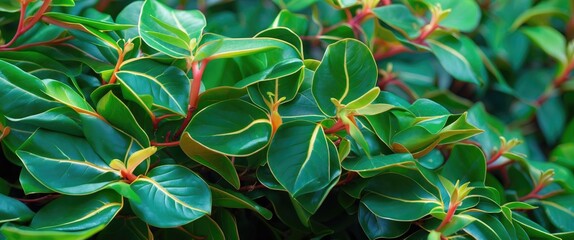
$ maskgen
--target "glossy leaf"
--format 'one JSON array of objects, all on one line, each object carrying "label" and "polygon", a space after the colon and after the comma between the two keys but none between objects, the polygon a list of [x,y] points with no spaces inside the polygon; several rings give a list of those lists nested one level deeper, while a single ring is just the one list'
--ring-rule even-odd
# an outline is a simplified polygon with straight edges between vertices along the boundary
[{"label": "glossy leaf", "polygon": [[16,153],[22,160],[27,170],[45,186],[57,192],[74,195],[80,195],[89,194],[101,190],[113,182],[120,180],[120,176],[118,172],[110,168],[103,159],[99,156],[85,139],[53,132],[37,130]]},{"label": "glossy leaf", "polygon": [[407,232],[410,227],[410,223],[406,222],[402,222],[394,221],[378,217],[372,213],[371,213],[362,203],[359,208],[359,222],[363,230],[370,239],[385,238],[393,238],[398,237],[402,235]]},{"label": "glossy leaf", "polygon": [[205,18],[201,12],[197,10],[174,10],[156,0],[148,0],[143,5],[138,26],[142,39],[153,48],[174,58],[183,58],[193,56],[193,51],[200,41],[201,35],[206,24]]},{"label": "glossy leaf", "polygon": [[202,179],[189,169],[176,165],[163,165],[153,169],[144,177],[140,177],[131,184],[134,191],[142,198],[140,204],[130,199],[130,204],[134,213],[148,224],[159,227],[174,227],[189,223],[211,212],[211,194],[207,185]]},{"label": "glossy leaf", "polygon": [[232,192],[218,187],[212,186],[210,188],[213,198],[213,205],[216,206],[231,208],[243,208],[252,210],[258,213],[266,219],[271,219],[273,213],[267,209],[261,206],[252,200],[241,194]]},{"label": "glossy leaf", "polygon": [[524,27],[520,30],[525,34],[538,46],[545,52],[552,57],[562,64],[566,64],[567,59],[566,54],[566,41],[564,37],[561,33],[554,29],[549,27],[543,26],[539,26],[535,27]]},{"label": "glossy leaf", "polygon": [[[321,125],[310,122],[298,121],[293,121],[280,126],[275,135],[269,147],[268,156],[269,165],[274,176],[289,193],[295,197],[307,193],[316,191],[326,187],[330,181],[329,154],[329,150],[326,137]],[[284,160],[289,158],[289,162]]]},{"label": "glossy leaf", "polygon": [[313,95],[323,113],[329,116],[334,116],[336,112],[336,107],[332,104],[331,98],[335,99],[341,103],[346,104],[362,96],[374,87],[376,82],[377,76],[376,65],[372,55],[365,45],[355,40],[342,40],[328,47],[322,60],[314,76],[312,88]]},{"label": "glossy leaf", "polygon": [[267,115],[264,111],[252,104],[241,100],[229,100],[214,104],[198,112],[191,121],[186,130],[189,134],[191,138],[210,150],[227,155],[238,156],[244,156],[252,154],[264,148],[268,143],[271,133],[271,124]]},{"label": "glossy leaf", "polygon": [[108,190],[89,195],[76,197],[77,196],[63,196],[51,202],[38,211],[30,223],[30,227],[40,230],[65,231],[81,231],[107,225],[115,216],[123,206],[123,198],[116,193]]},{"label": "glossy leaf", "polygon": [[34,212],[31,211],[26,205],[19,201],[3,194],[0,194],[0,223],[9,222],[13,221],[24,222],[30,220],[34,216]]},{"label": "glossy leaf", "polygon": [[372,10],[376,17],[390,26],[399,31],[405,36],[409,38],[416,38],[420,34],[420,30],[422,26],[421,21],[415,16],[412,13],[405,5],[397,4],[392,4],[384,6],[375,8]]}]

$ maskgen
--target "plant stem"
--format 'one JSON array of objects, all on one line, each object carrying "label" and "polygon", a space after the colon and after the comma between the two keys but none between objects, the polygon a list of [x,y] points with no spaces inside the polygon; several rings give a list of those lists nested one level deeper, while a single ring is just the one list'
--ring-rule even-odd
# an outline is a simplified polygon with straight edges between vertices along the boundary
[{"label": "plant stem", "polygon": [[571,61],[553,81],[551,86],[549,90],[547,91],[536,100],[534,104],[536,106],[542,106],[551,95],[554,90],[558,88],[569,79],[569,75],[572,70],[574,70],[574,60],[572,61]]},{"label": "plant stem", "polygon": [[329,128],[324,130],[325,132],[325,134],[330,134],[338,132],[342,130],[346,129],[346,127],[344,123],[343,123],[341,119],[338,119],[336,123],[332,126]]},{"label": "plant stem", "polygon": [[335,185],[336,187],[345,185],[351,182],[357,175],[357,173],[355,172],[349,171],[351,172],[347,172],[345,179],[341,180]]},{"label": "plant stem", "polygon": [[51,200],[56,198],[60,197],[60,194],[50,194],[44,196],[32,199],[30,199],[18,198],[17,200],[26,204],[35,203]]},{"label": "plant stem", "polygon": [[491,156],[487,162],[486,161],[487,166],[493,163],[502,156],[503,152],[504,152],[502,148],[500,149],[496,152],[496,153]]},{"label": "plant stem", "polygon": [[95,7],[97,11],[103,12],[108,7],[112,0],[100,0]]},{"label": "plant stem", "polygon": [[179,129],[174,136],[175,139],[179,138],[191,120],[193,113],[197,107],[199,98],[199,93],[201,85],[202,77],[205,70],[207,64],[209,60],[205,60],[201,61],[201,65],[199,65],[199,62],[194,62],[190,65],[193,72],[193,79],[192,84],[190,89],[188,109],[186,116],[182,124]]},{"label": "plant stem", "polygon": [[180,142],[178,141],[166,142],[160,143],[153,141],[151,141],[150,144],[151,146],[155,146],[170,147],[179,146]]},{"label": "plant stem", "polygon": [[48,41],[26,44],[11,48],[0,48],[1,51],[13,51],[22,50],[28,48],[37,46],[41,46],[56,45],[64,42],[74,38],[73,36],[68,36],[66,37],[53,39]]},{"label": "plant stem", "polygon": [[445,217],[440,224],[436,230],[436,231],[441,232],[444,227],[451,221],[455,213],[458,206],[456,205],[458,204],[449,204],[449,207],[447,213]]},{"label": "plant stem", "polygon": [[19,20],[17,29],[15,34],[9,42],[0,46],[0,50],[4,50],[10,46],[22,35],[30,29],[41,19],[43,15],[49,8],[52,0],[45,0],[39,10],[34,14],[30,20],[26,21],[26,11],[30,1],[21,1],[21,6]]},{"label": "plant stem", "polygon": [[249,185],[245,186],[239,188],[239,191],[248,192],[250,192],[257,189],[263,189],[267,188],[266,186],[262,184],[257,184],[257,183],[253,185]]},{"label": "plant stem", "polygon": [[543,184],[537,184],[533,190],[526,195],[519,198],[517,199],[520,201],[525,201],[531,199],[542,199],[554,196],[563,192],[563,190],[558,190],[544,195],[540,195],[539,192],[547,185]]}]

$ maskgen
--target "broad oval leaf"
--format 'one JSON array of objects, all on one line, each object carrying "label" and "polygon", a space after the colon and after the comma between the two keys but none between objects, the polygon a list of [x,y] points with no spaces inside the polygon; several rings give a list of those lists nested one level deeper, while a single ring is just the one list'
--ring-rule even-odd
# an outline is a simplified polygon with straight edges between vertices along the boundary
[{"label": "broad oval leaf", "polygon": [[156,0],[149,0],[144,2],[142,9],[138,26],[141,37],[151,47],[174,58],[183,58],[193,56],[192,52],[200,41],[201,35],[206,24],[205,16],[198,10],[175,10]]},{"label": "broad oval leaf", "polygon": [[239,57],[268,51],[277,50],[281,51],[284,59],[291,58],[300,58],[300,54],[296,48],[289,43],[282,40],[271,38],[223,38],[206,42],[197,49],[195,60],[198,61],[206,59],[212,60],[215,59]]},{"label": "broad oval leaf", "polygon": [[121,179],[119,172],[112,169],[100,157],[89,144],[85,139],[59,133],[42,130],[37,130],[22,146],[16,153],[22,160],[26,168],[37,180],[50,189],[60,193],[71,195],[83,195],[92,193],[102,189],[112,183]]},{"label": "broad oval leaf", "polygon": [[539,47],[546,53],[556,60],[562,64],[567,64],[566,47],[566,40],[564,36],[557,30],[549,26],[536,26],[534,27],[522,27],[521,30],[527,36]]},{"label": "broad oval leaf", "polygon": [[422,23],[405,5],[399,4],[393,4],[379,7],[372,9],[372,10],[376,17],[390,26],[395,29],[401,32],[405,36],[409,38],[414,38],[418,36],[422,27]]},{"label": "broad oval leaf", "polygon": [[147,58],[142,58],[131,61],[127,61],[121,66],[120,71],[116,73],[124,94],[126,98],[137,103],[149,112],[150,115],[156,112],[163,114],[177,114],[181,116],[185,116],[187,111],[187,104],[189,101],[189,94],[190,82],[183,71],[175,67],[162,64]]},{"label": "broad oval leaf", "polygon": [[377,67],[375,62],[373,56],[367,46],[357,40],[347,39],[333,44],[329,45],[321,62],[315,73],[313,80],[312,91],[319,107],[323,113],[329,116],[335,116],[337,110],[331,99],[334,98],[343,104],[347,104],[369,92],[375,86],[377,79]]},{"label": "broad oval leaf", "polygon": [[213,205],[215,206],[229,208],[241,208],[253,210],[259,214],[263,217],[268,220],[272,218],[273,214],[270,210],[266,209],[244,195],[238,193],[231,190],[225,189],[215,186],[210,186],[211,191],[213,199]]},{"label": "broad oval leaf", "polygon": [[246,156],[254,153],[264,148],[268,143],[271,136],[271,124],[267,115],[264,111],[252,104],[238,99],[233,99],[216,103],[207,107],[196,114],[192,119],[186,130],[195,141],[213,151],[227,155],[238,156]]},{"label": "broad oval leaf", "polygon": [[399,237],[408,231],[410,227],[411,223],[409,222],[402,222],[394,221],[378,217],[369,210],[364,204],[360,204],[359,208],[358,219],[361,227],[369,239],[388,238],[395,238]]},{"label": "broad oval leaf", "polygon": [[132,189],[142,198],[140,203],[134,201],[130,199],[130,204],[132,209],[136,215],[149,224],[153,226],[165,228],[183,225],[193,221],[211,212],[211,193],[208,186],[203,179],[189,169],[179,165],[163,165],[153,169],[144,177],[140,177],[132,183]]},{"label": "broad oval leaf", "polygon": [[303,194],[320,190],[327,186],[331,180],[331,172],[329,161],[329,148],[326,137],[321,125],[312,122],[300,121],[293,121],[280,126],[275,134],[268,151],[268,162],[273,175],[290,194],[295,197]]},{"label": "broad oval leaf", "polygon": [[460,181],[461,183],[470,182],[473,184],[483,185],[486,177],[486,162],[485,157],[481,150],[476,145],[456,144],[452,150],[447,161],[442,170],[441,175],[453,183]]},{"label": "broad oval leaf", "polygon": [[107,225],[123,207],[123,198],[115,192],[110,190],[107,190],[84,196],[63,196],[50,202],[39,210],[32,220],[30,226],[38,230],[73,231],[83,231],[103,225]]},{"label": "broad oval leaf", "polygon": [[478,85],[482,84],[483,82],[479,77],[473,68],[473,63],[469,61],[468,57],[461,52],[466,49],[460,40],[450,36],[448,37],[444,37],[438,40],[428,39],[426,41],[429,45],[433,54],[437,57],[442,66],[444,66],[445,70],[455,78],[461,81],[469,82]]},{"label": "broad oval leaf", "polygon": [[96,108],[99,114],[105,118],[109,122],[115,126],[121,129],[131,136],[132,136],[140,143],[145,146],[149,146],[149,138],[147,134],[137,121],[135,117],[128,107],[116,96],[110,91],[100,99],[98,103]]}]

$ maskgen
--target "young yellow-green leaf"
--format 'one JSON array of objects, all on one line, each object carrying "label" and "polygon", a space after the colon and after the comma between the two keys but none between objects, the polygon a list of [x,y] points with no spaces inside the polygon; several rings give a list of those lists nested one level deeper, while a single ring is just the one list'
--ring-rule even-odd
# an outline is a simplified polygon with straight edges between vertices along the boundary
[{"label": "young yellow-green leaf", "polygon": [[126,168],[126,167],[123,161],[122,161],[118,159],[114,159],[109,163],[110,167],[116,170],[125,170]]},{"label": "young yellow-green leaf", "polygon": [[71,231],[81,231],[90,229],[102,225],[107,225],[113,219],[123,206],[123,198],[115,192],[108,190],[84,196],[64,196],[52,201],[40,209],[31,221],[30,227],[40,230]]},{"label": "young yellow-green leaf", "polygon": [[293,121],[280,126],[275,134],[268,151],[268,162],[272,172],[275,177],[286,190],[293,196],[299,196],[305,193],[314,192],[324,188],[331,182],[331,171],[329,161],[329,149],[326,137],[321,125],[315,123],[303,121]]},{"label": "young yellow-green leaf", "polygon": [[521,31],[525,34],[540,48],[546,53],[556,60],[564,66],[567,62],[566,51],[566,39],[560,32],[555,29],[548,26],[537,26],[533,27],[522,27]]},{"label": "young yellow-green leaf", "polygon": [[238,99],[223,101],[209,106],[195,114],[186,130],[193,139],[205,147],[211,150],[222,154],[236,156],[246,156],[254,153],[264,148],[269,142],[271,135],[271,124],[267,115],[263,110],[252,104]]},{"label": "young yellow-green leaf", "polygon": [[380,90],[378,87],[374,87],[362,96],[352,101],[345,105],[345,109],[352,110],[356,110],[361,109],[371,104],[378,96],[380,92]]},{"label": "young yellow-green leaf", "polygon": [[[206,25],[206,20],[203,14],[198,10],[175,10],[156,0],[149,0],[144,2],[142,9],[138,26],[140,35],[145,42],[151,47],[174,58],[184,58],[193,56],[193,52],[197,44],[200,40],[202,32]],[[181,41],[181,45],[176,43]]]},{"label": "young yellow-green leaf", "polygon": [[95,114],[95,111],[83,97],[72,89],[71,87],[59,81],[53,80],[46,80],[45,83],[46,88],[45,93],[59,102],[68,106],[72,108],[76,111],[91,114]]},{"label": "young yellow-green leaf", "polygon": [[139,150],[133,153],[128,159],[126,165],[128,172],[132,173],[135,169],[138,166],[144,161],[154,154],[157,150],[157,148],[153,146],[143,149]]},{"label": "young yellow-green leaf", "polygon": [[479,25],[481,18],[481,10],[479,4],[474,0],[428,0],[425,2],[429,5],[439,5],[444,10],[450,9],[450,12],[446,18],[442,19],[439,23],[440,26],[448,28],[452,28],[464,32],[471,32]]},{"label": "young yellow-green leaf", "polygon": [[314,75],[312,89],[313,95],[319,107],[324,114],[330,116],[335,116],[337,109],[330,99],[335,98],[339,103],[348,104],[364,95],[374,88],[377,80],[377,67],[373,57],[369,49],[362,43],[356,40],[346,39],[333,44],[329,45],[321,62]]}]

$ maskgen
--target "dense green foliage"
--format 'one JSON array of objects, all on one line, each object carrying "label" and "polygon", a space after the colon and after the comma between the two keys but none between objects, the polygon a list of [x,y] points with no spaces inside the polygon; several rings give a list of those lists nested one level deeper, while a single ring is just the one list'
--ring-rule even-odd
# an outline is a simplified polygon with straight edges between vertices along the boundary
[{"label": "dense green foliage", "polygon": [[574,82],[569,79],[574,66],[574,23],[569,0],[240,0],[184,1],[7,0],[0,2],[0,137],[3,155],[0,161],[0,239],[319,239],[323,237],[342,239],[574,239]]}]

